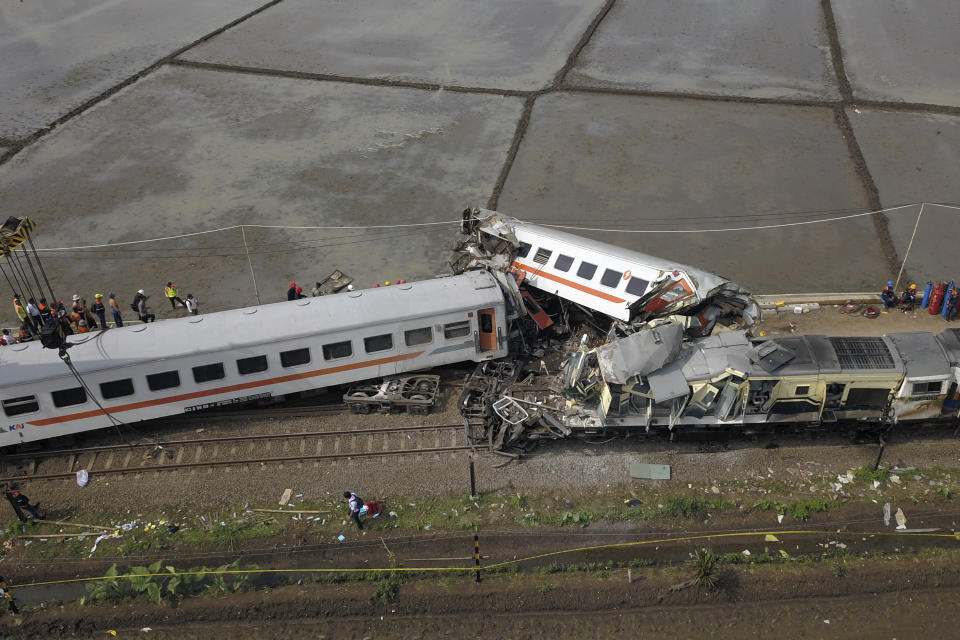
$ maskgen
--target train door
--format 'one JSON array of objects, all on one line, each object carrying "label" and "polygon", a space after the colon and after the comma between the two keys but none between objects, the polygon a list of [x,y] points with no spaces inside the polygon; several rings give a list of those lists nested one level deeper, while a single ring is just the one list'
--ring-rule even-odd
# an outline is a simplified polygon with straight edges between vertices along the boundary
[{"label": "train door", "polygon": [[479,346],[481,351],[496,350],[498,346],[495,311],[494,307],[478,310],[479,342]]}]

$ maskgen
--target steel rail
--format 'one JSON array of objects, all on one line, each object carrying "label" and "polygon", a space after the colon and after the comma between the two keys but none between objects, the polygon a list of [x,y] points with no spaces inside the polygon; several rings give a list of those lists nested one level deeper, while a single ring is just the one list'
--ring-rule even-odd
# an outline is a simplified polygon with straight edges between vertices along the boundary
[{"label": "steel rail", "polygon": [[224,443],[248,440],[257,441],[298,438],[299,437],[325,437],[359,435],[371,435],[430,430],[441,430],[462,428],[463,424],[443,424],[441,425],[420,425],[401,427],[302,432],[283,434],[266,434],[227,436],[221,437],[165,441],[159,439],[154,441],[129,444],[105,445],[92,447],[11,454],[1,457],[5,461],[33,459],[66,455],[73,455],[142,448]]},{"label": "steel rail", "polygon": [[[464,446],[455,446],[451,447],[435,447],[431,448],[388,450],[376,452],[365,452],[322,454],[253,458],[237,460],[166,464],[98,470],[91,472],[97,475],[135,473],[158,471],[168,471],[186,469],[273,463],[296,462],[365,457],[472,451],[477,451],[478,447]],[[72,479],[76,477],[76,472],[56,473],[0,477],[0,482],[31,480]]]}]

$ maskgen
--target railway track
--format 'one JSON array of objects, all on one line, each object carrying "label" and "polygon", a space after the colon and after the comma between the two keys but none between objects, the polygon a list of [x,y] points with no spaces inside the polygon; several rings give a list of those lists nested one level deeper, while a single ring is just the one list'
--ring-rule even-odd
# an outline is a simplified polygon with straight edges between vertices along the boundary
[{"label": "railway track", "polygon": [[0,482],[74,478],[77,471],[84,469],[91,474],[125,474],[266,464],[293,463],[366,457],[435,454],[465,452],[479,449],[465,444],[462,424],[446,424],[372,429],[360,429],[171,440],[161,443],[151,442],[41,451],[8,455],[0,459]]}]

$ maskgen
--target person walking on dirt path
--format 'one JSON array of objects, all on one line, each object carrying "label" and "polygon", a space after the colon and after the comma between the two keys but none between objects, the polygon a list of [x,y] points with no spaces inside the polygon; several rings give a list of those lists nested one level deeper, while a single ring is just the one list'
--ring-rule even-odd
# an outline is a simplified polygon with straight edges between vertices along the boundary
[{"label": "person walking on dirt path", "polygon": [[98,292],[95,296],[95,302],[92,309],[99,319],[102,329],[106,330],[108,327],[106,320],[106,307],[103,302],[103,295]]},{"label": "person walking on dirt path", "polygon": [[178,295],[178,291],[176,287],[172,282],[168,282],[164,289],[166,296],[169,300],[172,308],[175,309],[178,302],[182,307],[186,308],[186,304],[184,302]]},{"label": "person walking on dirt path", "polygon": [[192,315],[198,315],[198,307],[199,303],[192,293],[187,295],[185,303],[187,311]]},{"label": "person walking on dirt path", "polygon": [[114,292],[109,292],[108,297],[108,302],[113,318],[116,327],[123,327],[123,322],[118,303]]},{"label": "person walking on dirt path", "polygon": [[364,505],[364,503],[362,499],[354,493],[345,490],[344,497],[347,500],[350,513],[350,517],[356,524],[358,529],[364,529],[360,518],[360,512]]}]

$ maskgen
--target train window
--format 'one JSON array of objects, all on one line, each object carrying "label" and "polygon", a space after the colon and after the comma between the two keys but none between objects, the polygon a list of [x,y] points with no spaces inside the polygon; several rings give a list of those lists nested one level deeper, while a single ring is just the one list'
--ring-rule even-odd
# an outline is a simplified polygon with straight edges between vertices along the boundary
[{"label": "train window", "polygon": [[601,278],[601,284],[608,287],[613,288],[617,287],[624,273],[610,269],[606,269]]},{"label": "train window", "polygon": [[267,358],[265,355],[261,355],[236,360],[238,373],[242,375],[247,375],[264,371],[268,369]]},{"label": "train window", "polygon": [[525,258],[529,253],[532,247],[529,243],[521,242],[517,252],[518,257]]},{"label": "train window", "polygon": [[393,345],[392,334],[383,334],[376,336],[368,337],[364,338],[364,344],[366,352],[370,353],[392,349]]},{"label": "train window", "polygon": [[913,383],[912,392],[915,395],[933,394],[938,395],[942,392],[942,381],[933,381],[931,382],[927,382]]},{"label": "train window", "polygon": [[592,280],[595,274],[598,265],[596,265],[582,261],[577,271],[577,276],[582,278],[586,280]]},{"label": "train window", "polygon": [[464,321],[460,322],[456,322],[447,324],[444,325],[444,338],[448,340],[468,336],[470,333],[470,326],[469,321]]},{"label": "train window", "polygon": [[795,390],[795,396],[804,396],[809,394],[810,389],[810,385],[803,385],[801,386],[797,386]]},{"label": "train window", "polygon": [[87,400],[87,396],[84,387],[77,387],[68,389],[55,391],[51,393],[54,405],[59,408],[75,405],[84,404]]},{"label": "train window", "polygon": [[567,272],[573,264],[574,258],[561,254],[559,254],[556,259],[554,266],[554,268],[560,271]]},{"label": "train window", "polygon": [[637,277],[631,277],[628,282],[625,290],[628,294],[636,296],[643,296],[646,291],[649,282]]},{"label": "train window", "polygon": [[126,396],[134,394],[134,387],[132,379],[124,379],[102,383],[100,385],[100,390],[104,399],[109,399]]},{"label": "train window", "polygon": [[350,341],[344,341],[325,345],[322,347],[324,359],[329,360],[350,357],[352,354],[352,346]]},{"label": "train window", "polygon": [[2,401],[4,411],[7,416],[13,416],[35,412],[39,410],[39,404],[35,395],[17,397]]},{"label": "train window", "polygon": [[157,391],[180,386],[180,378],[178,370],[170,371],[147,375],[148,388],[152,391]]},{"label": "train window", "polygon": [[552,254],[552,250],[544,248],[539,248],[536,253],[533,259],[533,262],[543,265],[546,265],[550,258]]},{"label": "train window", "polygon": [[432,330],[429,326],[424,328],[405,331],[404,335],[406,346],[412,346],[430,343],[432,340]]},{"label": "train window", "polygon": [[308,347],[284,352],[280,352],[281,365],[284,367],[289,367],[306,364],[310,362],[310,353]]},{"label": "train window", "polygon": [[225,377],[225,371],[222,363],[212,363],[214,364],[203,365],[192,368],[193,376],[196,383],[201,383],[218,380]]}]

